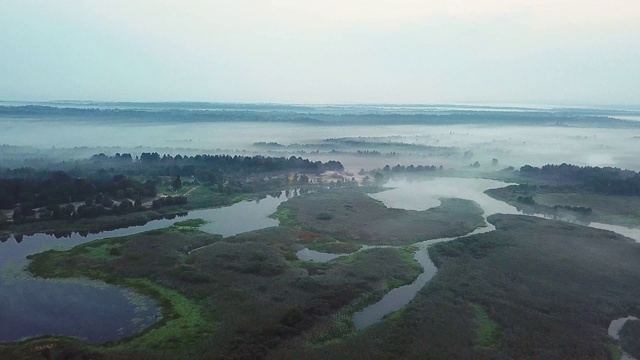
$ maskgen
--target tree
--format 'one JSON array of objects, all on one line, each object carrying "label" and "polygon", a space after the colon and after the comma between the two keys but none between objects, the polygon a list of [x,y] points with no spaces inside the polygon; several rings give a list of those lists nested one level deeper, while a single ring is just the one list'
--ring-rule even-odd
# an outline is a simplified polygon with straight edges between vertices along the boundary
[{"label": "tree", "polygon": [[174,190],[177,190],[181,188],[182,186],[182,181],[180,177],[180,175],[177,175],[175,179],[173,180],[171,184]]},{"label": "tree", "polygon": [[131,211],[133,209],[134,205],[130,200],[126,199],[119,204],[118,209],[121,213],[127,213]]},{"label": "tree", "polygon": [[374,180],[376,184],[380,184],[384,179],[384,175],[381,172],[377,171],[374,175]]}]

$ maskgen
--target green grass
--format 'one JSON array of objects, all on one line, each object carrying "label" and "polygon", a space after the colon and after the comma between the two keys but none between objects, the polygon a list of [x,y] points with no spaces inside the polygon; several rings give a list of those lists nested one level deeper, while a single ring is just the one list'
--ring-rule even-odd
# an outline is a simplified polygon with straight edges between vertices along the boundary
[{"label": "green grass", "polygon": [[185,349],[198,343],[201,339],[212,335],[220,329],[220,324],[212,319],[212,314],[204,315],[204,309],[196,303],[176,291],[161,286],[147,279],[140,278],[123,280],[123,285],[133,288],[144,294],[152,297],[160,301],[163,311],[163,319],[142,333],[138,335],[107,346],[107,350],[125,350],[148,349],[156,351],[176,351]]},{"label": "green grass", "polygon": [[[187,350],[198,343],[204,338],[212,336],[220,329],[220,323],[215,320],[215,316],[212,311],[206,310],[195,302],[176,291],[159,285],[148,279],[140,278],[118,279],[100,272],[89,271],[84,274],[90,274],[92,279],[104,280],[109,283],[130,288],[155,299],[160,303],[163,319],[151,326],[144,331],[128,338],[98,346],[85,345],[86,348],[97,352],[106,353],[144,349],[151,352],[176,353]],[[68,271],[57,272],[56,276],[71,275]],[[48,342],[58,342],[59,337],[49,338]],[[27,341],[27,345],[35,346],[37,339],[33,342]]]},{"label": "green grass", "polygon": [[[134,278],[118,276],[110,272],[110,265],[121,255],[114,255],[114,249],[122,249],[133,238],[125,237],[93,242],[77,246],[67,251],[49,251],[33,256],[34,260],[29,265],[29,270],[37,276],[52,278],[85,278],[101,280],[111,284],[126,287],[153,298],[159,302],[163,319],[137,335],[101,346],[89,347],[94,351],[100,352],[129,351],[145,349],[151,352],[158,351],[179,353],[197,344],[205,337],[211,336],[221,328],[213,312],[199,305],[197,301],[188,298],[176,290],[167,288],[148,278]],[[158,236],[147,233],[139,236]],[[129,251],[121,251],[129,256]]]},{"label": "green grass", "polygon": [[387,321],[396,321],[402,319],[405,315],[404,308],[399,310],[398,310],[391,313],[386,316],[385,319]]},{"label": "green grass", "polygon": [[96,259],[107,260],[121,255],[121,245],[112,243],[106,243],[98,246],[92,246],[86,248],[89,256]]},{"label": "green grass", "polygon": [[471,306],[475,315],[475,320],[477,325],[476,332],[476,346],[483,347],[496,347],[500,331],[500,327],[498,323],[494,321],[480,305],[475,304],[471,304]]},{"label": "green grass", "polygon": [[622,357],[622,350],[621,350],[619,345],[614,342],[610,341],[606,341],[605,343],[605,347],[607,348],[610,353],[613,360],[620,360]]},{"label": "green grass", "polygon": [[271,218],[278,220],[281,226],[291,226],[295,225],[295,218],[291,210],[288,208],[284,206],[280,205],[274,213],[269,216]]},{"label": "green grass", "polygon": [[407,246],[402,248],[398,249],[400,255],[403,260],[414,272],[418,274],[422,273],[423,269],[422,265],[416,260],[414,256],[415,252],[419,250],[416,246]]}]

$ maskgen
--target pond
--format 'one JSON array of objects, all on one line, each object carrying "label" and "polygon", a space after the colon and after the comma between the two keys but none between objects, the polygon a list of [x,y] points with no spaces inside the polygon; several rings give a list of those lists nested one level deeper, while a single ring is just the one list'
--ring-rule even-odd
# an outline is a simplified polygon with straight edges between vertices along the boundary
[{"label": "pond", "polygon": [[200,228],[207,232],[230,236],[244,232],[278,225],[278,221],[268,218],[280,204],[300,192],[292,191],[281,193],[258,200],[241,202],[228,207],[192,211],[181,217],[151,221],[147,224],[82,236],[78,232],[62,238],[42,233],[26,236],[19,242],[13,237],[0,244],[0,331],[0,342],[11,342],[44,335],[61,335],[79,338],[90,343],[102,343],[130,336],[146,328],[161,318],[160,310],[156,301],[122,287],[110,285],[100,281],[82,280],[34,279],[24,269],[29,255],[52,249],[63,250],[87,242],[106,238],[124,236],[166,227],[177,221],[200,218],[210,222]]}]

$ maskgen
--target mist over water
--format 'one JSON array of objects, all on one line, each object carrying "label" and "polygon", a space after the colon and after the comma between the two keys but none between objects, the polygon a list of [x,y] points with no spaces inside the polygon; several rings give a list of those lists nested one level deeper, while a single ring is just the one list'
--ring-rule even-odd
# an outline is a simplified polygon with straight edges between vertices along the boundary
[{"label": "mist over water", "polygon": [[[634,151],[640,146],[640,129],[634,121],[623,121],[597,117],[586,123],[562,123],[573,118],[566,116],[555,122],[555,113],[533,113],[532,118],[521,120],[517,115],[532,109],[507,108],[491,109],[491,113],[465,108],[463,114],[469,123],[462,123],[454,117],[451,125],[442,124],[445,120],[428,120],[423,124],[410,121],[412,115],[429,116],[434,113],[445,117],[461,109],[454,107],[405,107],[350,106],[298,107],[281,105],[286,111],[274,106],[253,110],[239,120],[192,121],[185,115],[173,115],[165,109],[151,109],[141,118],[131,115],[112,119],[79,115],[74,117],[49,115],[40,117],[0,114],[0,145],[30,147],[41,151],[36,155],[47,158],[65,157],[84,158],[98,152],[128,152],[134,155],[153,150],[160,153],[191,155],[202,153],[286,156],[300,156],[314,160],[340,160],[350,172],[399,164],[442,165],[447,168],[467,166],[477,161],[483,169],[493,170],[508,166],[519,167],[526,164],[535,166],[564,162],[584,166],[611,166],[640,170]],[[351,144],[348,149],[327,144],[326,139],[356,139],[359,144]],[[256,142],[272,142],[281,146],[275,148],[262,148],[255,146]],[[358,151],[380,151],[377,156],[358,156]],[[219,117],[232,116],[236,111],[226,110]],[[307,121],[288,121],[297,118],[311,119]],[[504,123],[491,122],[494,116]],[[398,119],[398,125],[385,118]],[[633,118],[636,114],[619,117]],[[396,144],[418,145],[403,147]],[[7,149],[5,157],[12,157]],[[499,162],[492,166],[493,158]],[[539,125],[534,121],[539,116]]]},{"label": "mist over water", "polygon": [[511,184],[489,179],[467,178],[434,177],[436,178],[422,178],[418,180],[412,180],[393,178],[384,185],[391,190],[370,194],[372,198],[382,201],[387,207],[421,211],[438,206],[441,198],[460,198],[474,201],[482,207],[486,216],[497,213],[510,214],[518,214],[516,208],[498,200],[493,199],[483,192],[488,189],[504,187]]}]

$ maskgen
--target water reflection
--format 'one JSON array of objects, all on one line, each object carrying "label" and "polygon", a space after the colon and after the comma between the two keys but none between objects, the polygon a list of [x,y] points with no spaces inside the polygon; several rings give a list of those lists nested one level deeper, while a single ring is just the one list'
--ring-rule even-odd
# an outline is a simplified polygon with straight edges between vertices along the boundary
[{"label": "water reflection", "polygon": [[135,334],[155,322],[160,316],[157,303],[152,299],[138,295],[130,290],[96,281],[78,281],[39,279],[31,278],[24,270],[29,255],[53,249],[64,250],[90,241],[113,237],[119,237],[167,227],[180,220],[201,218],[210,222],[202,227],[203,231],[229,236],[244,232],[278,225],[278,221],[267,217],[283,202],[292,196],[298,195],[300,190],[291,190],[287,194],[278,191],[271,195],[266,195],[259,201],[246,201],[224,208],[199,210],[170,216],[141,225],[101,232],[62,232],[40,233],[4,238],[0,244],[0,327],[0,342],[11,342],[26,338],[50,334],[63,335],[81,338],[86,342],[99,343],[115,340]]}]

